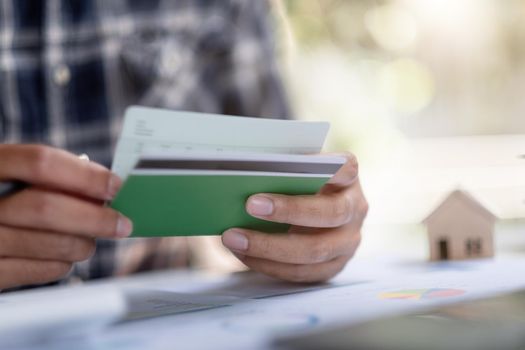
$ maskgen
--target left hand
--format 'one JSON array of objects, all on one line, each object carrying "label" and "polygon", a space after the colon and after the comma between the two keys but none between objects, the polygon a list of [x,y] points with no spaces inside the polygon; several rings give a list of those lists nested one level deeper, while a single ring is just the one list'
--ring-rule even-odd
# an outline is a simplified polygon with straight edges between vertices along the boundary
[{"label": "left hand", "polygon": [[280,234],[259,232],[240,228],[229,229],[222,234],[222,242],[229,249],[246,265],[253,270],[281,279],[296,282],[315,282],[326,281],[340,272],[355,252],[361,240],[361,227],[368,211],[368,204],[363,194],[358,177],[358,162],[353,154],[345,154],[347,162],[323,187],[317,194],[292,196],[273,194],[255,194],[248,199],[246,206],[248,213],[257,218],[282,223],[288,223],[292,225],[287,233]]}]

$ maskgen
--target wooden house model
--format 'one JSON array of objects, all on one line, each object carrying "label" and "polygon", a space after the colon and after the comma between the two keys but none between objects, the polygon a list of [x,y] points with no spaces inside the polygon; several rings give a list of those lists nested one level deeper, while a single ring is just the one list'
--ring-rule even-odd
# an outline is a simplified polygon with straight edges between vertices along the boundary
[{"label": "wooden house model", "polygon": [[449,195],[424,221],[427,227],[428,239],[430,250],[430,260],[434,261],[441,260],[455,260],[491,257],[494,255],[494,228],[497,217],[479,202],[466,192],[461,190],[456,190]]}]

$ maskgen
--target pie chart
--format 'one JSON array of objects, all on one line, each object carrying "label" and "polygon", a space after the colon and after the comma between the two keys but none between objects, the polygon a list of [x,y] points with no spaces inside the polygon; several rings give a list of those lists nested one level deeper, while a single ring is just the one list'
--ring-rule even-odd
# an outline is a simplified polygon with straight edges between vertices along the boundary
[{"label": "pie chart", "polygon": [[458,296],[465,294],[465,291],[460,289],[438,288],[432,288],[430,289],[425,289],[403,290],[396,291],[386,292],[379,294],[379,299],[390,300],[411,300],[434,299],[446,298]]}]

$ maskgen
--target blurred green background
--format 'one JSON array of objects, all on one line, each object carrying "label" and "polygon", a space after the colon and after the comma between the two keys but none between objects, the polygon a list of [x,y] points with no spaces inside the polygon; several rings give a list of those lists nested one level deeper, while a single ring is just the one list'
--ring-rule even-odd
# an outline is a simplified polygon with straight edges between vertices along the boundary
[{"label": "blurred green background", "polygon": [[[358,155],[362,183],[370,205],[361,251],[371,255],[383,251],[416,251],[425,255],[427,242],[421,222],[447,194],[457,188],[467,190],[498,216],[500,227],[525,221],[525,160],[518,155],[525,154],[525,17],[525,0],[393,0],[389,1],[353,0],[270,0],[273,7],[281,68],[296,118],[306,120],[328,120],[332,125],[326,151],[350,150]],[[525,247],[525,241],[520,233],[510,240],[497,238],[497,246]]]},{"label": "blurred green background", "polygon": [[405,0],[381,1],[359,0],[274,0],[282,64],[297,117],[304,119],[324,119],[332,121],[335,126],[329,147],[333,149],[353,149],[367,158],[374,156],[379,147],[378,140],[384,145],[409,137],[523,133],[525,129],[525,85],[525,2],[517,0],[500,1],[494,0]]}]

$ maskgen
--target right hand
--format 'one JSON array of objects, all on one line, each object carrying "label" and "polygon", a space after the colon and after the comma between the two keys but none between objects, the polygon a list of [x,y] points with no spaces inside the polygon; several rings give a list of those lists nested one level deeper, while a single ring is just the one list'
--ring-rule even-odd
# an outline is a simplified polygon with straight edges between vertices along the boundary
[{"label": "right hand", "polygon": [[28,145],[0,144],[0,181],[17,180],[28,183],[30,187],[0,200],[0,290],[24,285],[45,283],[57,280],[68,274],[72,267],[73,263],[87,259],[95,253],[95,238],[120,238],[129,236],[132,230],[132,222],[116,211],[103,205],[104,201],[112,199],[118,191],[122,183],[118,177],[101,165],[83,160],[65,151],[45,146]]}]

